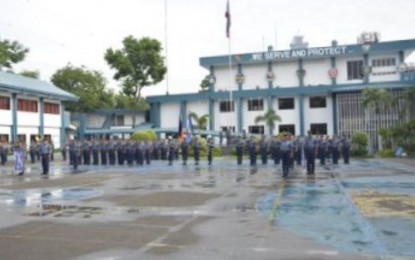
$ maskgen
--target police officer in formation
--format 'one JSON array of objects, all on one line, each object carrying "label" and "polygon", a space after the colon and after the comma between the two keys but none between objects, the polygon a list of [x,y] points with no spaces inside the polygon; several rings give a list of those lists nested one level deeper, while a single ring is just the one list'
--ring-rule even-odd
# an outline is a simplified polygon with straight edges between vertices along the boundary
[{"label": "police officer in formation", "polygon": [[318,145],[317,141],[312,135],[310,131],[309,131],[307,136],[303,144],[306,162],[307,174],[311,174],[311,175],[315,174],[315,158],[317,153]]},{"label": "police officer in formation", "polygon": [[237,164],[237,165],[241,165],[243,160],[244,143],[244,139],[240,137],[238,137],[236,145]]},{"label": "police officer in formation", "polygon": [[207,138],[207,155],[208,165],[212,165],[213,155],[214,143],[213,138],[209,135]]},{"label": "police officer in formation", "polygon": [[49,167],[51,151],[51,147],[45,139],[44,139],[40,145],[39,144],[39,149],[41,156],[42,170],[42,174],[44,175],[48,175],[49,173]]},{"label": "police officer in formation", "polygon": [[189,144],[185,137],[181,142],[180,145],[182,157],[182,165],[187,165],[188,155],[188,146]]},{"label": "police officer in formation", "polygon": [[290,167],[292,162],[292,158],[294,153],[294,147],[293,143],[290,139],[290,135],[288,133],[284,133],[284,139],[281,143],[281,147],[282,165],[283,177],[287,177],[288,176]]},{"label": "police officer in formation", "polygon": [[263,135],[260,142],[260,146],[261,160],[263,165],[267,164],[268,154],[268,144],[266,140],[264,135]]},{"label": "police officer in formation", "polygon": [[249,141],[248,140],[247,147],[250,161],[250,165],[252,166],[256,166],[257,156],[257,150],[255,141],[253,135]]},{"label": "police officer in formation", "polygon": [[198,136],[195,136],[193,139],[193,150],[195,165],[199,165],[200,155],[201,144]]}]

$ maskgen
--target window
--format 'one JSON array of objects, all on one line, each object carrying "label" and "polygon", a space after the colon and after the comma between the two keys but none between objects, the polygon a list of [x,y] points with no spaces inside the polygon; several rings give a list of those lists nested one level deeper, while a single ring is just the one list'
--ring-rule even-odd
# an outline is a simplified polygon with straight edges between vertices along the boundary
[{"label": "window", "polygon": [[396,59],[394,58],[381,58],[379,59],[373,59],[372,62],[372,67],[379,67],[392,66],[396,66]]},{"label": "window", "polygon": [[228,101],[221,101],[220,104],[220,112],[233,112],[234,110],[234,102]]},{"label": "window", "polygon": [[310,97],[309,100],[310,101],[309,104],[310,108],[325,108],[326,106],[326,97],[322,96],[318,96],[320,97]]},{"label": "window", "polygon": [[51,114],[58,114],[60,113],[59,104],[52,103],[48,103],[46,101],[44,104],[44,113]]},{"label": "window", "polygon": [[264,134],[264,126],[249,126],[248,129],[249,133],[252,134]]},{"label": "window", "polygon": [[38,101],[34,100],[18,99],[17,109],[18,111],[31,112],[38,112],[38,107],[37,102]]},{"label": "window", "polygon": [[295,135],[295,125],[291,124],[289,125],[279,125],[279,130],[280,134],[282,132],[287,132],[293,134],[291,135]]},{"label": "window", "polygon": [[310,124],[310,130],[313,135],[327,135],[327,124],[325,123],[317,123],[315,124]]},{"label": "window", "polygon": [[363,62],[362,60],[358,60],[356,61],[348,61],[347,64],[347,70],[348,80],[361,79],[363,79]]},{"label": "window", "polygon": [[294,109],[294,98],[279,98],[278,101],[278,105],[280,110],[293,109]]},{"label": "window", "polygon": [[248,100],[248,111],[262,111],[264,107],[263,100],[264,99],[250,99],[252,100]]},{"label": "window", "polygon": [[113,126],[124,126],[124,115],[113,115]]},{"label": "window", "polygon": [[6,110],[10,110],[10,99],[11,98],[7,97],[0,96],[0,109]]}]

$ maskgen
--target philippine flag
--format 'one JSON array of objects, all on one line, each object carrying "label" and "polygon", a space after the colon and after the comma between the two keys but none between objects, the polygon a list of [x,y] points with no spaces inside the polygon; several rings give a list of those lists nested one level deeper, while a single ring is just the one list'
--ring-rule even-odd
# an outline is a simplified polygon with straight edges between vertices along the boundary
[{"label": "philippine flag", "polygon": [[225,15],[226,19],[226,37],[229,38],[230,36],[231,17],[229,4],[229,0],[227,2],[227,3]]}]

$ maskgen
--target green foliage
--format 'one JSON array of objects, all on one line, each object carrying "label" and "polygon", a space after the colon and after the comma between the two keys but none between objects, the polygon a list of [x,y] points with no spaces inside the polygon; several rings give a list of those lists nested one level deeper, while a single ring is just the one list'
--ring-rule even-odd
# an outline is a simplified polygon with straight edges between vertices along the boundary
[{"label": "green foliage", "polygon": [[194,112],[190,112],[189,115],[189,117],[191,117],[194,123],[195,121],[197,129],[202,130],[203,130],[207,129],[207,125],[209,117],[210,116],[206,114],[200,117],[195,113]]},{"label": "green foliage", "polygon": [[39,71],[33,71],[25,70],[21,72],[20,71],[20,75],[27,77],[33,78],[35,79],[39,79],[40,75]]},{"label": "green foliage", "polygon": [[150,108],[149,104],[147,103],[145,99],[141,97],[137,100],[133,98],[122,93],[121,93],[114,96],[115,103],[115,107],[119,109],[133,110],[138,111],[143,110],[149,110]]},{"label": "green foliage", "polygon": [[384,150],[380,150],[378,154],[381,158],[393,158],[394,156],[394,151],[393,153],[392,149],[382,149]]},{"label": "green foliage", "polygon": [[14,41],[4,40],[0,40],[0,70],[4,67],[11,69],[13,64],[23,61],[29,51],[30,50],[19,43],[20,42]]},{"label": "green foliage", "polygon": [[391,106],[393,102],[393,98],[389,92],[383,89],[375,88],[367,88],[362,91],[363,97],[363,105],[365,108],[374,109],[376,113],[379,113],[379,110],[383,108]]},{"label": "green foliage", "polygon": [[[207,140],[203,138],[199,138],[200,144],[200,158],[208,157],[207,156]],[[212,153],[213,156],[216,157],[220,157],[222,154],[222,152],[220,148],[218,147],[214,147]],[[188,148],[188,152],[189,158],[193,157],[194,153],[193,145],[194,144],[190,143]]]},{"label": "green foliage", "polygon": [[210,77],[210,75],[208,75],[204,77],[200,84],[201,90],[202,91],[208,91],[210,89],[211,85],[209,81]]},{"label": "green foliage", "polygon": [[140,131],[136,132],[132,135],[130,139],[134,141],[153,141],[157,140],[157,136],[155,132],[152,130],[143,130],[145,131]]},{"label": "green foliage", "polygon": [[67,105],[67,109],[72,112],[78,112],[83,113],[102,108],[112,108],[114,105],[113,96],[114,96],[113,92],[106,89],[106,80],[100,72],[88,70],[84,67],[75,67],[69,64],[67,66],[56,71],[52,76],[51,80],[54,85],[79,97],[78,103],[71,103]]},{"label": "green foliage", "polygon": [[270,131],[269,132],[271,136],[275,127],[275,123],[276,121],[280,122],[281,120],[280,116],[276,114],[275,110],[271,109],[270,109],[263,115],[257,116],[255,119],[255,124],[257,124],[260,122],[265,122],[265,123],[269,128]]},{"label": "green foliage", "polygon": [[[162,81],[167,70],[164,64],[163,58],[160,54],[162,50],[161,44],[158,40],[145,37],[139,40],[139,41],[132,36],[128,36],[123,41],[123,49],[115,50],[111,48],[107,49],[104,57],[110,67],[115,70],[114,79],[122,81],[122,93],[131,99],[127,103],[130,107],[131,110],[141,110],[143,106],[137,106],[136,103],[142,102],[141,95],[142,88],[147,86],[154,85]],[[133,117],[133,125],[135,125],[135,117]]]},{"label": "green foliage", "polygon": [[353,134],[352,139],[352,145],[351,154],[354,156],[367,156],[368,152],[367,148],[368,146],[368,137],[365,133],[361,132],[357,132]]}]

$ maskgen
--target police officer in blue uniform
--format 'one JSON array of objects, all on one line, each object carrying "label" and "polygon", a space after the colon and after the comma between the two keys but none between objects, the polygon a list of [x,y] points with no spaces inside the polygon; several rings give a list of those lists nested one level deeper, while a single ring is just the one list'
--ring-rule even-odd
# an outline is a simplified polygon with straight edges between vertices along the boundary
[{"label": "police officer in blue uniform", "polygon": [[100,145],[99,143],[99,147],[101,158],[101,165],[107,165],[107,153],[108,145],[106,141],[105,140],[101,140]]},{"label": "police officer in blue uniform", "polygon": [[133,163],[134,147],[132,142],[130,141],[132,140],[128,140],[126,146],[126,150],[125,155],[126,153],[127,165],[132,167]]},{"label": "police officer in blue uniform", "polygon": [[237,141],[236,148],[237,164],[237,165],[241,165],[243,160],[243,154],[244,144],[244,140],[240,137],[239,136]]},{"label": "police officer in blue uniform", "polygon": [[120,139],[117,143],[116,147],[117,153],[118,165],[124,165],[124,146],[121,140]]},{"label": "police officer in blue uniform", "polygon": [[207,155],[208,165],[212,165],[213,157],[213,153],[214,143],[213,138],[209,135],[207,138]]},{"label": "police officer in blue uniform", "polygon": [[29,147],[30,159],[32,164],[35,163],[35,159],[37,147],[37,145],[35,141],[31,141],[31,143]]},{"label": "police officer in blue uniform", "polygon": [[305,157],[307,165],[307,174],[311,174],[311,175],[315,174],[315,159],[317,152],[318,147],[317,142],[317,140],[313,137],[311,132],[309,131],[307,136],[304,142],[304,149]]},{"label": "police officer in blue uniform", "polygon": [[168,164],[169,166],[173,165],[173,161],[175,156],[176,149],[176,145],[174,141],[170,135],[168,138],[168,159],[169,163]]},{"label": "police officer in blue uniform", "polygon": [[188,156],[188,141],[187,141],[185,136],[182,142],[181,142],[180,146],[182,157],[182,165],[186,165],[187,164]]},{"label": "police officer in blue uniform", "polygon": [[144,144],[144,154],[147,166],[148,165],[151,163],[151,156],[152,150],[151,152],[152,147],[151,143],[148,142],[150,141],[145,141]]},{"label": "police officer in blue uniform", "polygon": [[294,150],[292,142],[288,133],[284,133],[284,139],[281,143],[282,166],[283,172],[283,177],[287,177],[289,173],[289,169],[290,167],[291,161],[293,154],[293,150]]},{"label": "police officer in blue uniform", "polygon": [[260,142],[260,146],[261,160],[263,165],[267,164],[268,154],[268,142],[266,140],[264,135],[263,135]]},{"label": "police officer in blue uniform", "polygon": [[99,165],[99,145],[97,141],[95,139],[92,143],[91,147],[92,155],[92,164],[95,165]]},{"label": "police officer in blue uniform", "polygon": [[333,138],[331,142],[332,159],[333,165],[337,165],[338,164],[339,154],[339,145],[340,143],[337,137],[335,136],[333,136]]},{"label": "police officer in blue uniform", "polygon": [[79,142],[80,141],[71,141],[69,148],[70,155],[72,159],[72,163],[74,172],[76,172],[78,169],[80,153],[81,153],[81,146]]},{"label": "police officer in blue uniform", "polygon": [[195,165],[199,165],[200,155],[200,150],[201,146],[200,141],[198,136],[195,136],[194,138],[193,145],[193,149],[194,155]]},{"label": "police officer in blue uniform", "polygon": [[45,139],[44,139],[41,144],[40,146],[40,150],[42,166],[42,174],[44,175],[48,175],[49,173],[49,164],[51,149],[50,145],[49,145]]},{"label": "police officer in blue uniform", "polygon": [[168,147],[166,141],[167,140],[162,140],[160,144],[161,158],[161,160],[167,160],[167,155]]},{"label": "police officer in blue uniform", "polygon": [[256,143],[253,136],[252,136],[250,140],[248,141],[247,146],[250,160],[250,164],[251,166],[255,166],[256,164],[257,158]]},{"label": "police officer in blue uniform", "polygon": [[109,144],[108,145],[108,154],[109,164],[111,165],[115,165],[116,159],[116,147],[113,140],[110,140]]},{"label": "police officer in blue uniform", "polygon": [[344,135],[341,142],[342,152],[342,153],[344,164],[349,164],[350,154],[351,143],[350,139],[345,136]]},{"label": "police officer in blue uniform", "polygon": [[138,141],[136,144],[136,156],[137,164],[139,165],[143,165],[144,163],[144,152],[145,148],[143,143],[142,141]]}]

